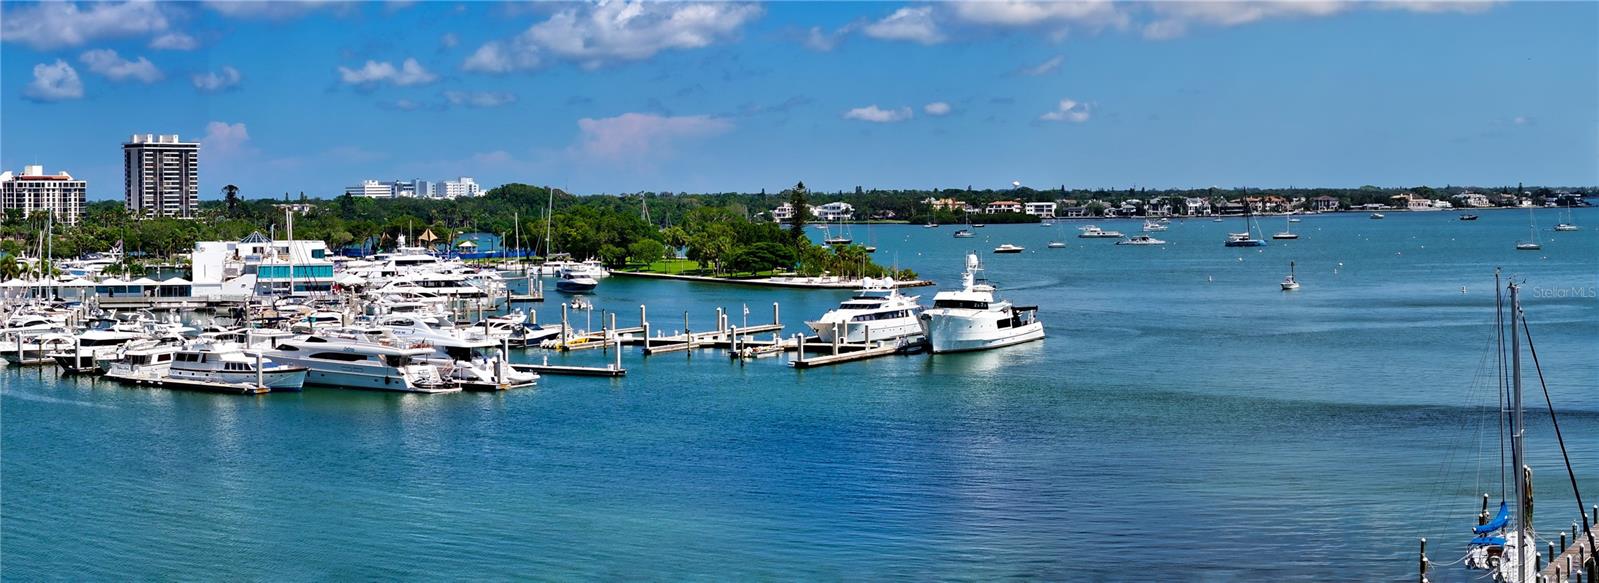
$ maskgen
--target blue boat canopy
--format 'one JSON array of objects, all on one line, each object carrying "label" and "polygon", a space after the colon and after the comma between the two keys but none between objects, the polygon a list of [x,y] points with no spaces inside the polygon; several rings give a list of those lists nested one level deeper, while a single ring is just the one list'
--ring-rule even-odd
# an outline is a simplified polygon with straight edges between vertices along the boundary
[{"label": "blue boat canopy", "polygon": [[1507,540],[1503,537],[1491,537],[1481,536],[1472,539],[1469,544],[1473,546],[1481,545],[1492,546],[1503,546]]},{"label": "blue boat canopy", "polygon": [[1495,518],[1486,524],[1474,527],[1473,534],[1484,534],[1502,529],[1508,524],[1509,516],[1507,503],[1503,501]]}]

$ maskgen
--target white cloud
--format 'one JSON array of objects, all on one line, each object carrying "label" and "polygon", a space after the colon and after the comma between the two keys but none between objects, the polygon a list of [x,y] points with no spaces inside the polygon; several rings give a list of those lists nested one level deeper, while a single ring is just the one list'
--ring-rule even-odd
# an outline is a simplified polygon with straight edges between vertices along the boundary
[{"label": "white cloud", "polygon": [[615,160],[636,159],[653,154],[660,154],[673,143],[682,140],[714,136],[733,130],[733,124],[725,119],[703,115],[689,116],[664,116],[647,113],[626,113],[608,118],[583,118],[578,121],[581,136],[577,149],[581,154],[594,159]]},{"label": "white cloud", "polygon": [[237,86],[242,79],[241,73],[233,67],[224,65],[219,72],[209,72],[193,75],[191,79],[194,86],[197,90],[207,93],[214,93],[226,90]]},{"label": "white cloud", "polygon": [[170,32],[156,37],[151,40],[148,45],[149,48],[159,50],[171,50],[186,51],[198,48],[198,41],[190,35],[180,32]]},{"label": "white cloud", "polygon": [[439,42],[441,48],[447,49],[456,47],[459,43],[459,36],[452,32],[441,35]]},{"label": "white cloud", "polygon": [[864,35],[883,40],[909,41],[927,45],[936,44],[945,40],[945,36],[934,19],[932,6],[900,8],[886,17],[863,27]]},{"label": "white cloud", "polygon": [[4,11],[0,21],[0,40],[24,44],[38,50],[45,50],[79,46],[96,40],[150,35],[166,31],[170,24],[161,4],[150,2],[90,2],[81,7],[75,2],[44,2]]},{"label": "white cloud", "polygon": [[1157,39],[1168,39],[1183,35],[1194,25],[1229,27],[1252,23],[1268,19],[1322,17],[1339,14],[1356,7],[1357,3],[1341,0],[1277,0],[1273,1],[1239,2],[1157,2],[1150,7],[1156,18],[1143,26],[1143,33],[1146,38]]},{"label": "white cloud", "polygon": [[1060,67],[1064,60],[1064,56],[1058,55],[1037,65],[1029,67],[1025,67],[1016,71],[1018,75],[1035,77],[1047,75],[1056,72]]},{"label": "white cloud", "polygon": [[41,102],[50,102],[80,99],[83,95],[83,86],[75,69],[61,59],[57,59],[53,64],[36,64],[33,69],[34,80],[24,89],[24,96],[31,100]]},{"label": "white cloud", "polygon": [[956,2],[948,5],[952,18],[966,23],[983,26],[1014,28],[1069,25],[1082,25],[1097,28],[1111,26],[1117,27],[1124,26],[1128,21],[1128,15],[1112,1],[1104,0],[1031,2],[1016,0],[992,0],[988,1]]},{"label": "white cloud", "polygon": [[200,142],[208,155],[225,158],[240,154],[249,154],[254,152],[249,144],[250,138],[246,126],[243,122],[231,124],[219,121],[213,121],[207,124],[205,135]]},{"label": "white cloud", "polygon": [[108,49],[89,50],[80,55],[79,61],[87,66],[90,71],[103,76],[113,81],[135,80],[147,84],[159,81],[165,77],[147,58],[141,56],[135,61],[130,61],[119,56],[116,51]]},{"label": "white cloud", "polygon": [[506,92],[477,92],[455,91],[445,91],[443,95],[447,103],[454,106],[465,106],[479,108],[497,107],[513,103],[518,99],[514,94]]},{"label": "white cloud", "polygon": [[215,0],[204,2],[207,8],[225,17],[241,19],[286,20],[300,17],[323,8],[348,9],[356,4],[330,0]]},{"label": "white cloud", "polygon": [[574,62],[591,69],[617,62],[645,60],[665,50],[702,48],[736,36],[742,27],[759,16],[763,10],[757,5],[726,3],[679,3],[610,1],[561,9],[512,39],[485,43],[462,64],[467,71],[498,73],[536,68],[545,62],[545,55]]},{"label": "white cloud", "polygon": [[843,118],[878,123],[890,123],[904,121],[914,116],[910,107],[902,107],[894,109],[882,109],[874,104],[865,107],[855,108],[844,113]]},{"label": "white cloud", "polygon": [[369,88],[381,83],[386,83],[398,86],[422,85],[436,81],[438,76],[426,70],[415,58],[406,58],[399,68],[386,61],[381,62],[369,60],[360,69],[352,69],[342,66],[338,67],[341,81],[346,84]]},{"label": "white cloud", "polygon": [[1055,110],[1045,113],[1038,119],[1046,121],[1078,123],[1086,122],[1090,117],[1090,108],[1087,104],[1068,99],[1061,99]]},{"label": "white cloud", "polygon": [[807,32],[803,40],[804,46],[814,51],[825,52],[833,50],[854,27],[847,26],[832,32],[828,32],[820,27],[811,27]]},{"label": "white cloud", "polygon": [[939,101],[926,104],[923,108],[923,110],[927,115],[934,116],[942,116],[951,113],[952,109],[951,105],[946,102]]}]

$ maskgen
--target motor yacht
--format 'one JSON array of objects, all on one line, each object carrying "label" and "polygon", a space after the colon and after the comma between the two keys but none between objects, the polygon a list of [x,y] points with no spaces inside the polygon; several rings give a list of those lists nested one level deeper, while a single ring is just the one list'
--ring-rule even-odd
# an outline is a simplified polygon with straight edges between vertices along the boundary
[{"label": "motor yacht", "polygon": [[1025,247],[1007,243],[994,248],[993,253],[1000,254],[1012,254],[1024,252]]},{"label": "motor yacht", "polygon": [[556,290],[565,293],[582,293],[594,291],[599,282],[586,274],[584,270],[577,270],[565,269],[560,274],[556,284]]},{"label": "motor yacht", "polygon": [[818,335],[822,342],[831,343],[836,336],[846,343],[864,342],[868,337],[873,341],[888,340],[921,335],[922,329],[918,319],[923,308],[917,303],[918,296],[907,296],[900,293],[894,280],[890,278],[880,279],[867,278],[862,288],[851,297],[813,321],[809,321],[805,324]]},{"label": "motor yacht", "polygon": [[278,340],[276,348],[262,351],[263,355],[278,363],[308,368],[306,383],[344,388],[430,393],[455,392],[462,389],[445,381],[436,366],[419,361],[434,354],[434,348],[423,342],[397,340],[392,338],[373,338],[344,333],[321,333],[292,339]]},{"label": "motor yacht", "polygon": [[374,326],[391,332],[397,338],[425,343],[433,348],[433,354],[419,359],[439,367],[441,375],[465,389],[484,390],[508,389],[533,385],[540,377],[536,373],[515,371],[510,365],[501,340],[474,331],[449,328],[437,328],[405,316],[387,316],[375,320]]},{"label": "motor yacht", "polygon": [[1079,228],[1078,238],[1115,238],[1119,239],[1124,236],[1120,231],[1114,231],[1104,230],[1095,225],[1088,225]]},{"label": "motor yacht", "polygon": [[995,287],[979,276],[983,269],[976,253],[967,253],[962,289],[957,291],[940,291],[935,296],[933,306],[922,313],[922,326],[933,353],[942,353],[991,349],[1045,338],[1043,323],[1036,319],[1037,307],[1016,307],[1008,301],[995,299]]},{"label": "motor yacht", "polygon": [[307,368],[280,364],[263,356],[259,352],[249,353],[236,343],[207,340],[198,340],[177,351],[171,361],[166,377],[178,381],[262,386],[274,391],[300,391],[307,377]]}]

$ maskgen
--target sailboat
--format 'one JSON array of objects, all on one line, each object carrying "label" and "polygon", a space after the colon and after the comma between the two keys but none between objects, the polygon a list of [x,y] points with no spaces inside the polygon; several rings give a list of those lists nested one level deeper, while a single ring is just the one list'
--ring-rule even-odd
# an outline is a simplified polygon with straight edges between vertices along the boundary
[{"label": "sailboat", "polygon": [[1290,272],[1280,284],[1282,291],[1291,291],[1299,289],[1301,287],[1299,282],[1297,281],[1295,273],[1295,264],[1292,260],[1290,263]]},{"label": "sailboat", "polygon": [[1561,232],[1580,231],[1581,229],[1574,221],[1573,215],[1570,206],[1567,206],[1565,220],[1559,223],[1554,227],[1554,231]]},{"label": "sailboat", "polygon": [[[1494,373],[1498,383],[1499,406],[1496,414],[1503,415],[1500,425],[1499,455],[1502,463],[1510,462],[1501,472],[1501,502],[1495,514],[1488,513],[1488,495],[1484,494],[1482,511],[1478,516],[1462,563],[1469,569],[1487,571],[1492,580],[1513,583],[1528,583],[1547,580],[1540,570],[1539,551],[1533,524],[1532,469],[1526,462],[1521,343],[1524,336],[1539,383],[1543,383],[1543,375],[1519,300],[1519,285],[1510,282],[1508,307],[1496,291],[1496,303],[1499,307],[1495,326],[1499,328],[1496,345],[1498,368]],[[1582,502],[1553,405],[1548,402],[1551,421],[1578,505]],[[1597,547],[1591,529],[1586,535],[1577,533],[1577,545],[1583,546],[1585,551]],[[1504,500],[1505,473],[1513,476],[1514,507]],[[1428,561],[1423,553],[1421,577],[1425,580]],[[1506,433],[1510,452],[1509,460],[1503,459]],[[1571,573],[1567,573],[1548,581],[1565,581]],[[1587,527],[1587,518],[1584,514],[1583,526]],[[1508,334],[1508,352],[1504,341]],[[1500,282],[1496,273],[1496,290]],[[1556,562],[1555,569],[1563,567]]]},{"label": "sailboat", "polygon": [[1246,201],[1245,208],[1246,230],[1241,233],[1229,233],[1227,239],[1224,244],[1227,247],[1259,247],[1267,245],[1265,241],[1255,236],[1256,229],[1249,205]]},{"label": "sailboat", "polygon": [[1529,208],[1529,232],[1530,238],[1527,240],[1518,241],[1514,247],[1518,250],[1541,250],[1541,243],[1537,235],[1535,220],[1531,208]]},{"label": "sailboat", "polygon": [[1273,239],[1282,240],[1289,240],[1298,239],[1299,235],[1292,232],[1292,225],[1293,219],[1289,216],[1286,222],[1284,231],[1275,233],[1272,237]]},{"label": "sailboat", "polygon": [[824,241],[827,245],[834,246],[843,246],[851,244],[853,240],[845,231],[845,227],[840,218],[840,232],[835,236],[824,222]]},{"label": "sailboat", "polygon": [[1047,245],[1048,248],[1055,249],[1065,248],[1066,244],[1064,240],[1060,235],[1061,233],[1061,229],[1057,223],[1056,228],[1056,237],[1050,240]]}]

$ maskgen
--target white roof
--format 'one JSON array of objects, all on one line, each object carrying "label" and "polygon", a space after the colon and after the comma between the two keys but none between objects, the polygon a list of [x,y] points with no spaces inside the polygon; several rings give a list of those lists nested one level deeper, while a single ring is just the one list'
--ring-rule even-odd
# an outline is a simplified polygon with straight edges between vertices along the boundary
[{"label": "white roof", "polygon": [[127,282],[114,277],[104,280],[98,283],[98,285],[107,286],[120,286],[127,285]]},{"label": "white roof", "polygon": [[96,283],[87,279],[80,278],[61,282],[59,285],[63,287],[95,287]]},{"label": "white roof", "polygon": [[17,287],[27,287],[32,285],[31,283],[20,279],[12,279],[0,284],[0,287],[8,287],[12,288]]},{"label": "white roof", "polygon": [[180,277],[172,277],[167,280],[160,282],[160,285],[189,285],[193,283]]},{"label": "white roof", "polygon": [[127,285],[146,286],[161,284],[157,281],[146,277],[142,277],[127,283]]}]

